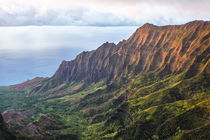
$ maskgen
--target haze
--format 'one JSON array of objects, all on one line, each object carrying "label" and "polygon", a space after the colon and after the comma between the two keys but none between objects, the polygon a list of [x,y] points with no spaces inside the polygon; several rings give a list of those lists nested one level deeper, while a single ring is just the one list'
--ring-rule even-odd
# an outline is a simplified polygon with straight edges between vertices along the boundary
[{"label": "haze", "polygon": [[138,27],[148,22],[157,25],[183,24],[189,21],[196,20],[209,20],[210,10],[210,0],[113,0],[31,0],[0,0],[0,81],[0,85],[16,84],[25,80],[33,78],[37,76],[51,76],[55,71],[63,59],[64,60],[71,60],[80,52],[95,49],[105,42],[107,41],[116,43],[123,39],[127,39]]},{"label": "haze", "polygon": [[63,26],[65,27],[57,26],[32,26],[28,27],[0,27],[1,36],[0,41],[1,46],[0,47],[0,85],[7,85],[16,84],[24,81],[38,76],[47,77],[51,76],[55,72],[62,60],[71,60],[82,51],[87,51],[95,49],[107,41],[117,43],[123,39],[127,38],[136,30],[137,26],[129,27],[83,27]]}]

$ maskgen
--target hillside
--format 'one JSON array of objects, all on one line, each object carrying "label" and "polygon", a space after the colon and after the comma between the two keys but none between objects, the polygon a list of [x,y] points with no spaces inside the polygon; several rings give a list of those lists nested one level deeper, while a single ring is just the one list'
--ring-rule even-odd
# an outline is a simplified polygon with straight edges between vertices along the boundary
[{"label": "hillside", "polygon": [[16,137],[14,136],[15,135],[10,132],[5,124],[5,123],[1,114],[0,115],[0,139],[3,140],[16,140]]},{"label": "hillside", "polygon": [[210,131],[210,85],[209,87],[210,79],[210,21],[193,21],[182,25],[156,26],[148,23],[137,29],[135,33],[128,39],[122,41],[117,44],[111,43],[105,43],[95,50],[81,53],[73,61],[63,61],[53,76],[49,78],[38,78],[13,86],[0,88],[0,110],[5,120],[9,125],[11,129],[17,130],[17,138],[42,139],[107,139],[190,139],[210,139],[209,135]]}]

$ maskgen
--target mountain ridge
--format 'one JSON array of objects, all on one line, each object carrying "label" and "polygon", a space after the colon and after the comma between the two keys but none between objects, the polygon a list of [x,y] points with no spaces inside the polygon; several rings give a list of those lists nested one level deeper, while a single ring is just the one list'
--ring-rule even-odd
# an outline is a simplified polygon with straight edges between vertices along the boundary
[{"label": "mountain ridge", "polygon": [[[63,61],[53,76],[49,78],[38,78],[8,88],[0,89],[0,92],[4,92],[1,102],[18,97],[19,102],[12,104],[10,102],[0,108],[3,112],[3,116],[13,129],[18,128],[17,132],[21,137],[32,138],[35,136],[45,139],[45,136],[60,138],[64,140],[73,137],[76,139],[132,139],[136,140],[143,139],[196,139],[208,139],[209,130],[210,108],[209,100],[210,96],[209,78],[210,72],[210,21],[194,21],[181,25],[157,26],[147,23],[138,29],[126,40],[121,41],[117,44],[107,42],[103,44],[97,49],[92,51],[80,53],[74,60],[68,61]],[[7,111],[8,106],[14,107],[16,110]],[[18,115],[20,118],[12,118]]]},{"label": "mountain ridge", "polygon": [[[210,22],[199,21],[195,21],[183,25],[177,26],[173,25],[167,26],[155,26],[151,24],[146,24],[136,30],[136,31],[128,40],[120,42],[116,45],[113,43],[105,43],[96,50],[89,52],[84,52],[78,55],[75,60],[69,61],[64,61],[57,70],[53,77],[57,79],[61,78],[62,79],[62,74],[66,73],[67,75],[63,77],[67,77],[70,79],[64,79],[68,81],[80,79],[80,77],[85,77],[85,75],[93,73],[94,77],[90,76],[89,78],[92,80],[96,80],[104,77],[110,75],[110,79],[114,73],[120,73],[120,69],[124,69],[125,65],[137,65],[142,69],[137,71],[147,71],[156,69],[157,65],[163,66],[162,64],[164,60],[169,59],[170,62],[172,58],[165,58],[174,53],[172,49],[179,51],[176,55],[181,56],[176,59],[184,59],[184,55],[189,47],[192,51],[193,48],[189,46],[193,46],[197,45],[197,50],[200,44],[196,44],[193,42],[199,35],[204,38],[203,40],[205,43],[205,37],[209,37],[209,34],[198,34],[196,37],[196,31],[200,30],[201,33],[205,30],[209,30],[209,26]],[[189,41],[185,42],[184,38],[178,39],[174,36],[177,36],[182,35],[181,30],[187,30],[186,36],[190,36]],[[143,55],[147,53],[151,53],[151,49],[157,52],[153,55],[157,55],[156,59],[159,59],[160,63],[151,56],[147,57]],[[110,59],[114,59],[120,65],[121,65],[119,69],[113,67],[113,65],[107,65],[113,63]],[[142,62],[146,61],[151,58],[152,60],[151,64],[144,64],[147,66],[141,66],[140,61]],[[167,64],[165,69],[169,69],[173,72],[175,71],[173,67],[177,67],[174,65]],[[204,44],[202,49],[208,49],[208,41],[207,44]],[[170,36],[171,32],[175,32],[177,29],[177,33],[173,36]],[[171,39],[170,40],[164,40],[168,35]],[[145,47],[144,46],[150,46],[150,51]],[[139,64],[134,64],[134,61],[139,61]],[[133,55],[133,58],[129,58],[128,54],[129,55]],[[172,46],[179,46],[179,48],[171,47]],[[160,30],[170,30],[166,31],[160,32]],[[100,61],[95,62],[94,58]],[[180,65],[185,69],[184,64]],[[197,53],[202,53],[200,49]],[[150,40],[159,40],[155,42]],[[128,48],[132,48],[132,50],[128,50]],[[121,58],[123,62],[119,62]],[[164,58],[157,58],[161,56]],[[126,45],[130,43],[132,45]],[[174,43],[176,41],[179,43]],[[156,46],[152,48],[151,46]],[[177,39],[173,41],[173,39]]]}]

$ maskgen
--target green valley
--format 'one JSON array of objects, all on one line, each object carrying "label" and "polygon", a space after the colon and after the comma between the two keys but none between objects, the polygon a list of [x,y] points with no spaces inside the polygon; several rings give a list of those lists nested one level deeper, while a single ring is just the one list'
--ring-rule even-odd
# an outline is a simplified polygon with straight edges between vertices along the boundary
[{"label": "green valley", "polygon": [[120,42],[116,45],[113,43],[105,43],[96,50],[79,54],[74,61],[63,61],[54,75],[49,78],[42,78],[38,77],[20,84],[0,88],[0,111],[4,119],[7,129],[15,135],[17,139],[44,139],[73,140],[77,139],[86,140],[110,139],[123,140],[147,140],[151,139],[156,140],[160,139],[175,140],[206,140],[210,139],[210,69],[210,58],[209,54],[210,50],[210,21],[194,21],[183,25],[157,26],[150,24],[146,24],[141,27],[127,40]]}]

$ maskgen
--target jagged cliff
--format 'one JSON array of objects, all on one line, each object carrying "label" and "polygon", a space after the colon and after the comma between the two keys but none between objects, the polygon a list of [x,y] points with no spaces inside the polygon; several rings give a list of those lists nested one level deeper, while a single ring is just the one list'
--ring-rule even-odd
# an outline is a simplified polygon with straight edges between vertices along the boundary
[{"label": "jagged cliff", "polygon": [[[3,102],[19,95],[19,100],[25,104],[13,104],[7,103],[14,107],[21,106],[21,110],[5,111],[6,106],[0,108],[4,111],[3,115],[12,128],[20,128],[16,131],[23,137],[34,138],[41,138],[52,137],[62,139],[124,139],[132,139],[136,140],[143,139],[178,139],[182,140],[189,139],[193,140],[202,139],[209,139],[210,117],[210,79],[210,21],[195,21],[180,25],[156,26],[148,23],[137,29],[135,33],[128,39],[122,41],[117,44],[111,43],[105,43],[97,49],[89,52],[83,52],[71,61],[63,61],[54,75],[49,78],[38,78],[10,87],[11,91],[0,88],[0,91],[9,93],[0,95]],[[23,90],[26,94],[21,94]],[[27,112],[37,112],[27,114]],[[14,117],[18,115],[22,117]]]},{"label": "jagged cliff", "polygon": [[63,61],[59,68],[53,77],[53,79],[59,80],[70,81],[85,79],[87,80],[96,81],[103,78],[115,79],[123,76],[127,76],[131,73],[139,73],[152,71],[156,70],[165,75],[168,74],[176,74],[188,69],[191,68],[190,77],[200,72],[204,71],[209,64],[209,38],[210,22],[199,21],[195,21],[179,26],[175,25],[163,26],[156,26],[148,23],[139,28],[129,39],[121,42],[116,45],[113,43],[105,43],[96,50],[89,52],[84,52],[78,55],[75,60],[69,61]]}]

